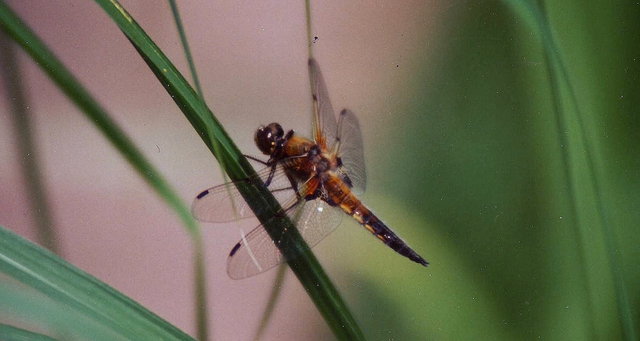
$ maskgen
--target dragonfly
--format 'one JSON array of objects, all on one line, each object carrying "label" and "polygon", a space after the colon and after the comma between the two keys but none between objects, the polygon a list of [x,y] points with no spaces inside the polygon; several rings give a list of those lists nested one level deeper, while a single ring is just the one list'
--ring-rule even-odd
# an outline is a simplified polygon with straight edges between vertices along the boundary
[{"label": "dragonfly", "polygon": [[[248,157],[267,166],[254,175],[264,182],[286,213],[295,224],[302,237],[311,248],[336,229],[345,213],[350,216],[393,250],[409,259],[426,267],[429,263],[411,248],[357,198],[366,188],[366,177],[362,136],[358,119],[350,109],[342,109],[337,120],[328,95],[328,91],[317,61],[310,57],[308,64],[313,104],[313,140],[296,134],[293,129],[286,132],[278,122],[259,127],[254,137],[258,149],[270,158],[265,162],[253,157]],[[240,279],[255,275],[272,268],[286,260],[276,245],[279,240],[270,236],[262,224],[243,236],[232,249],[227,260],[227,272],[232,279]],[[221,223],[255,216],[237,189],[238,182],[231,182],[207,189],[197,195],[192,205],[192,215],[201,222]],[[269,219],[281,219],[275,216]]]}]

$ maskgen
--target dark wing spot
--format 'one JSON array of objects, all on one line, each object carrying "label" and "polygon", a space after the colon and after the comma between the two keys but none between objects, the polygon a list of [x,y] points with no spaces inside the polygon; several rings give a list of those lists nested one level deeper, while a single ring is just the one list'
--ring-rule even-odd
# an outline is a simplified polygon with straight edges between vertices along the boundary
[{"label": "dark wing spot", "polygon": [[233,248],[231,251],[229,256],[231,257],[235,255],[234,254],[238,251],[241,246],[241,243],[237,243]]},{"label": "dark wing spot", "polygon": [[208,194],[209,194],[209,190],[206,190],[204,191],[199,194],[198,193],[197,199],[200,199]]}]

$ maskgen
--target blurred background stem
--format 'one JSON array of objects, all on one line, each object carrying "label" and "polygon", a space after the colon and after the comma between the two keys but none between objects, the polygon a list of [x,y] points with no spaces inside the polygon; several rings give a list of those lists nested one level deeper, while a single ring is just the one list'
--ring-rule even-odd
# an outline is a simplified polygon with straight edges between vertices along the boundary
[{"label": "blurred background stem", "polygon": [[[198,340],[205,341],[209,339],[208,315],[209,307],[207,297],[206,265],[204,258],[204,249],[205,251],[204,241],[200,234],[192,239],[194,251],[194,265],[195,307],[197,338]],[[194,87],[202,100],[204,101],[203,92],[201,88],[194,61],[189,46],[185,30],[179,12],[177,4],[174,0],[168,0],[176,26],[193,81]],[[214,148],[218,150],[217,140],[212,139]]]},{"label": "blurred background stem", "polygon": [[42,173],[32,124],[30,120],[30,111],[23,85],[23,80],[16,52],[16,46],[12,40],[7,37],[4,31],[0,31],[0,59],[2,83],[8,103],[10,103],[10,112],[13,119],[17,150],[17,155],[20,160],[20,165],[26,189],[32,217],[37,233],[38,243],[55,253],[60,254],[54,225],[49,208],[46,189],[42,177]]}]

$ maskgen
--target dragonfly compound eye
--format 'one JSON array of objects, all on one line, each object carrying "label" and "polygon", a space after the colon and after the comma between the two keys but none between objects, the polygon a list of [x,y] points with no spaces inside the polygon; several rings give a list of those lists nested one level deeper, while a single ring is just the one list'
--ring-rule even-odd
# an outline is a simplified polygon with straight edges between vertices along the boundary
[{"label": "dragonfly compound eye", "polygon": [[261,151],[266,155],[270,155],[274,152],[276,147],[282,139],[284,135],[284,131],[281,126],[277,123],[272,123],[264,127],[260,127],[256,132],[254,139],[256,144]]}]

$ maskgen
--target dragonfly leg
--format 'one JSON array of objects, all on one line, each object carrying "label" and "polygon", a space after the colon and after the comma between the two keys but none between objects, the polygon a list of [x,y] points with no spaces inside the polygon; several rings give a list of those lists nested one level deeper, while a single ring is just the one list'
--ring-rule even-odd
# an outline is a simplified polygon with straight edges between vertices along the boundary
[{"label": "dragonfly leg", "polygon": [[262,160],[257,158],[250,155],[243,154],[244,157],[248,159],[252,160],[266,166],[270,166],[271,165],[267,162],[263,161]]}]

